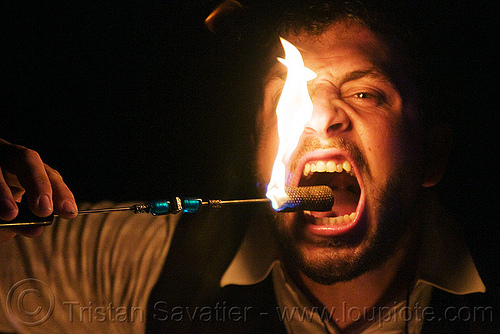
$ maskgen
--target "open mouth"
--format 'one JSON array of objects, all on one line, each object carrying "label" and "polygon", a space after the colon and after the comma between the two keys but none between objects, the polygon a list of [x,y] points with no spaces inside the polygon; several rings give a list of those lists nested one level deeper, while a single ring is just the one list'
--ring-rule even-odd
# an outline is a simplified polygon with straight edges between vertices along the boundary
[{"label": "open mouth", "polygon": [[295,184],[299,186],[312,186],[325,185],[331,188],[334,194],[335,200],[331,211],[327,212],[314,212],[304,211],[305,215],[310,217],[309,221],[316,225],[347,230],[349,227],[354,225],[360,213],[362,206],[362,190],[359,174],[356,170],[356,166],[343,155],[335,155],[327,157],[303,157],[297,166],[293,179]]}]

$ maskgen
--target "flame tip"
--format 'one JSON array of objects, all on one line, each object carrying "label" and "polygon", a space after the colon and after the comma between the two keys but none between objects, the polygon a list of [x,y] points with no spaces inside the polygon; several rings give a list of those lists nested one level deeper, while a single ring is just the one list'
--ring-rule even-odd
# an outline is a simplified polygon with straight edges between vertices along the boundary
[{"label": "flame tip", "polygon": [[271,178],[266,195],[271,201],[274,209],[278,210],[288,201],[288,196],[285,191],[286,175],[286,169],[285,165],[292,155],[293,152],[298,144],[305,125],[311,117],[313,107],[307,86],[307,82],[316,77],[316,73],[305,67],[300,51],[291,43],[284,38],[280,37],[285,53],[285,59],[278,57],[278,61],[284,64],[287,68],[287,77],[276,110],[278,122],[279,148],[273,168]]}]

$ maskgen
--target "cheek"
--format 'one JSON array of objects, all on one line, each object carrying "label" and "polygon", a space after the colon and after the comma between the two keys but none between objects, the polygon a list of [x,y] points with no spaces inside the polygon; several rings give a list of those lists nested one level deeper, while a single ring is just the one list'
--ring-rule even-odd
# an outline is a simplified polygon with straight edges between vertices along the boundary
[{"label": "cheek", "polygon": [[398,127],[386,122],[372,122],[370,127],[360,135],[363,145],[365,153],[373,179],[386,181],[389,175],[391,175],[395,169],[397,169],[402,157],[405,153],[403,142],[404,141],[398,128]]},{"label": "cheek", "polygon": [[397,174],[411,176],[411,178],[420,176],[419,168],[421,167],[420,158],[420,144],[417,136],[414,131],[402,126],[398,123],[389,123],[381,124],[377,127],[372,128],[373,130],[365,135],[366,152],[373,178],[379,180],[386,181]]}]

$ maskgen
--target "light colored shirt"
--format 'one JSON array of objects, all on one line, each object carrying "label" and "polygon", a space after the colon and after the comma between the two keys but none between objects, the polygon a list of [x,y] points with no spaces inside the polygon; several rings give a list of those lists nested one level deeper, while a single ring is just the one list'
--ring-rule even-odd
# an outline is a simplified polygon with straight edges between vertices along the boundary
[{"label": "light colored shirt", "polygon": [[[170,245],[174,229],[179,216],[165,216],[135,215],[129,211],[110,214],[96,214],[79,217],[73,220],[56,219],[51,226],[47,226],[41,237],[33,239],[17,236],[13,239],[0,245],[0,332],[37,333],[137,333],[144,332],[146,321],[146,310],[148,297],[160,274]],[[98,207],[111,207],[114,203],[100,203]]]},{"label": "light colored shirt", "polygon": [[[180,215],[174,215],[154,217],[146,214],[136,215],[130,212],[119,212],[111,214],[97,214],[79,217],[70,221],[59,219],[46,228],[42,236],[34,239],[16,237],[11,241],[0,244],[0,332],[40,333],[139,333],[145,330],[147,301],[150,293],[158,279],[170,246],[174,230]],[[336,332],[332,323],[321,321],[317,311],[305,313],[301,310],[313,310],[312,304],[285,274],[277,257],[277,251],[271,231],[266,224],[255,224],[250,228],[239,251],[222,279],[221,284],[253,284],[261,281],[272,272],[280,313],[285,319],[284,324],[290,333]],[[485,290],[468,250],[464,243],[455,232],[446,216],[437,207],[430,207],[427,215],[429,224],[425,238],[425,246],[422,250],[417,283],[410,296],[409,305],[423,307],[428,304],[432,288],[437,287],[453,293],[463,294]],[[389,309],[383,319],[390,320],[373,323],[365,332],[400,332],[404,323],[397,316],[405,305],[388,305]],[[410,332],[418,332],[421,325],[418,321],[410,321]],[[111,207],[114,203],[100,203],[97,207]],[[292,316],[289,311],[296,309]]]},{"label": "light colored shirt", "polygon": [[[371,323],[361,333],[403,333],[408,324],[408,333],[419,333],[422,329],[424,313],[428,316],[444,316],[438,314],[432,315],[433,310],[428,308],[433,287],[452,293],[460,295],[478,292],[485,292],[485,287],[477,271],[468,248],[450,217],[431,193],[423,202],[425,228],[416,275],[417,279],[407,301],[400,302],[380,307],[380,318],[369,318],[365,310],[349,308],[331,310],[313,305],[287,274],[278,258],[277,250],[269,225],[258,221],[251,225],[238,252],[222,278],[221,286],[232,284],[247,285],[259,283],[271,273],[279,309],[275,310],[289,333],[339,333],[332,321],[321,319],[339,319],[349,312],[351,316],[362,320],[365,316]],[[448,316],[458,316],[451,312]]]}]

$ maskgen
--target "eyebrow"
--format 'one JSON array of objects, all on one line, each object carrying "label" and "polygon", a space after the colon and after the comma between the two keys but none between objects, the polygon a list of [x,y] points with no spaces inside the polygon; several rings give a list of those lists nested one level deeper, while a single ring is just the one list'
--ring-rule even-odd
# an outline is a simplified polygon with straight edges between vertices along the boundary
[{"label": "eyebrow", "polygon": [[[380,68],[376,67],[372,67],[364,70],[356,70],[348,73],[343,76],[340,81],[343,83],[360,79],[365,78],[372,78],[377,79],[392,85],[392,82],[388,76]],[[285,81],[287,76],[287,71],[273,70],[273,68],[266,77],[264,81],[264,87],[274,80],[280,80]]]},{"label": "eyebrow", "polygon": [[350,72],[343,76],[341,82],[346,83],[344,82],[352,81],[367,77],[368,78],[373,78],[381,80],[386,82],[389,83],[391,82],[388,76],[382,71],[378,68],[373,67],[375,68],[371,68],[364,70],[359,70]]}]

